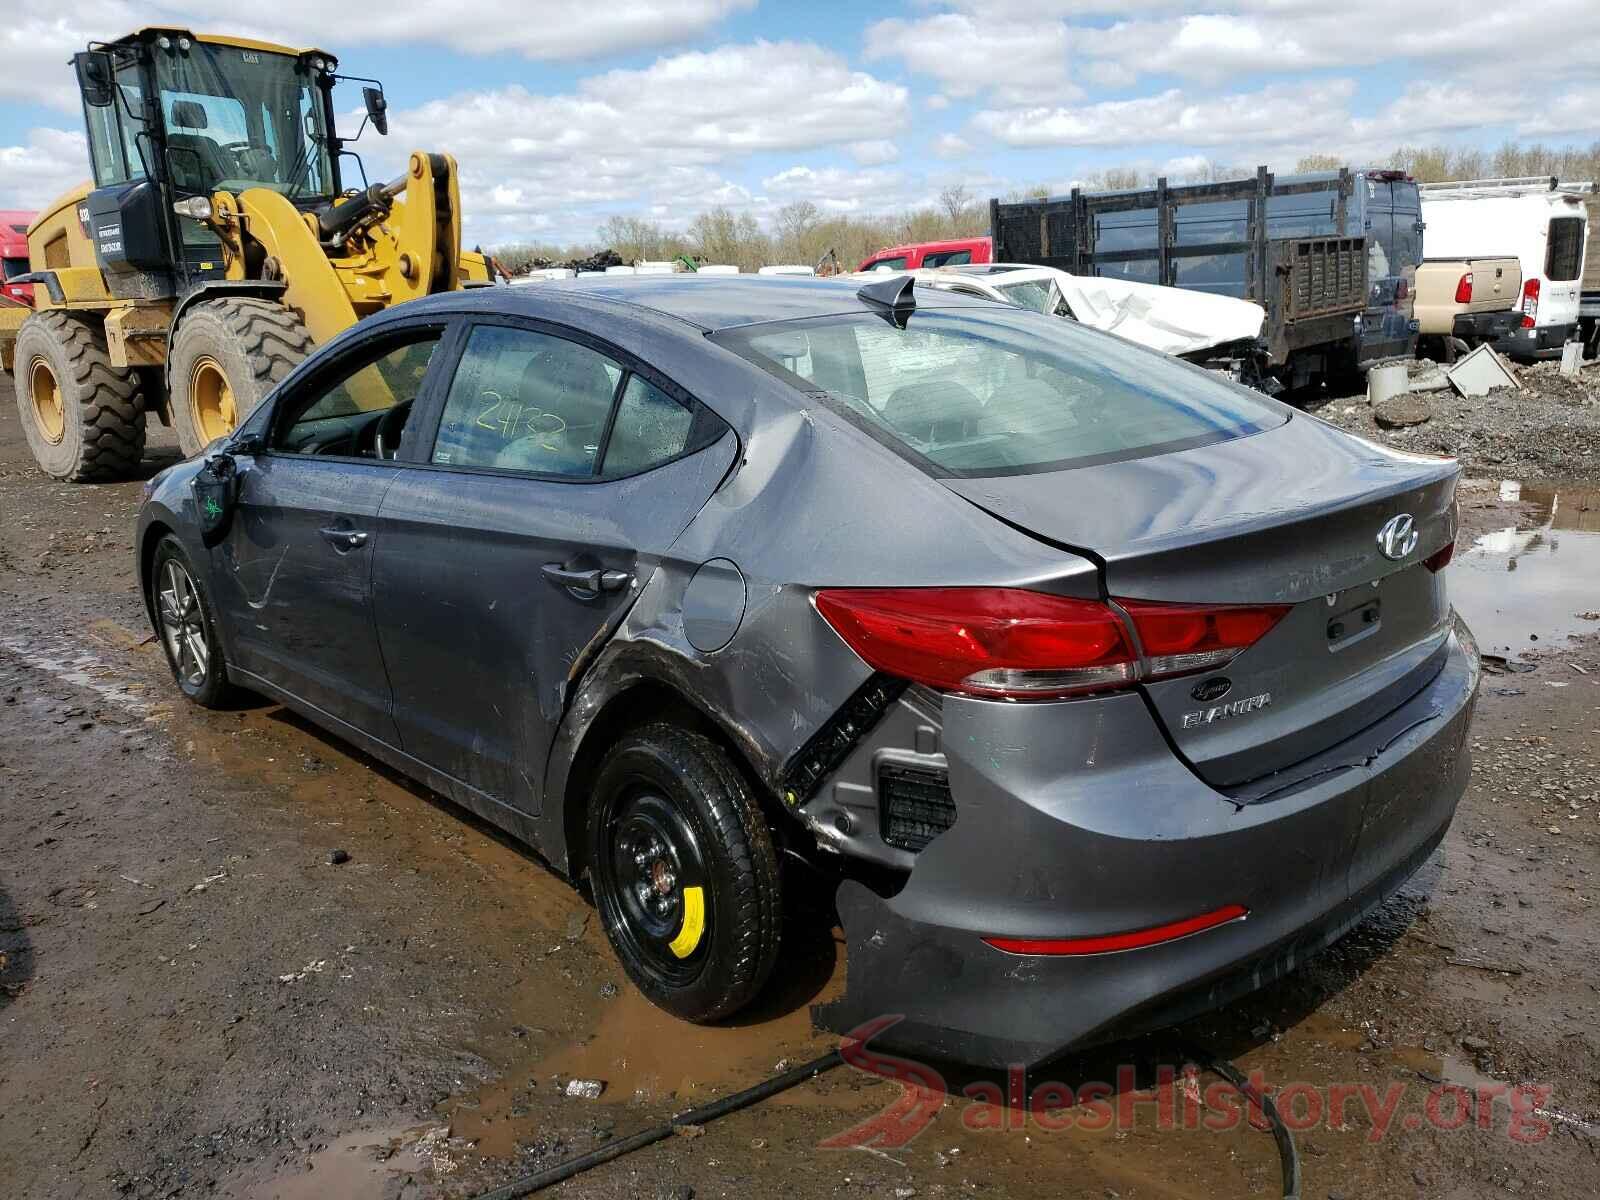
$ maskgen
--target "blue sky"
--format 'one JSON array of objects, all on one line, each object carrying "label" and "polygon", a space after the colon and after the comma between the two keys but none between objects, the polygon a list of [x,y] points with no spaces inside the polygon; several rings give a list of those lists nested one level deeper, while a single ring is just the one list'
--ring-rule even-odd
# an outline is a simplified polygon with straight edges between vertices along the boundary
[{"label": "blue sky", "polygon": [[393,114],[390,138],[364,137],[359,146],[372,178],[394,173],[411,147],[453,152],[461,164],[468,241],[588,241],[608,214],[639,214],[676,227],[715,202],[768,219],[784,203],[805,198],[830,211],[872,214],[930,202],[953,183],[980,197],[1039,182],[1060,189],[1114,164],[1186,178],[1218,165],[1288,169],[1304,150],[1331,151],[1359,164],[1406,142],[1493,146],[1508,138],[1582,144],[1600,138],[1600,29],[1592,0],[1545,0],[1535,21],[1523,12],[1441,0],[1398,5],[1380,0],[1223,0],[1188,6],[1168,0],[922,0],[895,4],[783,4],[750,0],[544,0],[388,0],[378,13],[322,0],[148,0],[56,0],[48,14],[24,14],[0,32],[0,207],[35,207],[88,173],[67,57],[86,42],[150,23],[247,34],[336,52],[345,72],[382,78]]}]

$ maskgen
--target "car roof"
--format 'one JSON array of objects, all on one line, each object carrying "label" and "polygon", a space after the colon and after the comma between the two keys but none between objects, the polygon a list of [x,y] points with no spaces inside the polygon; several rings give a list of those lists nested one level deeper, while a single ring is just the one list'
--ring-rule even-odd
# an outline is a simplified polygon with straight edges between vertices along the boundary
[{"label": "car roof", "polygon": [[[844,314],[881,313],[884,309],[859,297],[862,281],[821,278],[743,275],[699,276],[684,274],[635,276],[617,275],[548,281],[525,287],[472,288],[397,307],[416,312],[419,304],[442,308],[493,309],[509,313],[536,308],[547,311],[550,303],[570,299],[577,307],[596,300],[626,305],[667,316],[709,332],[742,326]],[[943,290],[933,293],[925,291],[917,299],[926,306],[954,308],[984,305],[986,301]]]},{"label": "car roof", "polygon": [[890,254],[905,253],[920,249],[926,252],[936,252],[944,250],[967,248],[989,240],[988,235],[976,235],[969,237],[908,243],[881,248],[868,257],[877,257]]}]

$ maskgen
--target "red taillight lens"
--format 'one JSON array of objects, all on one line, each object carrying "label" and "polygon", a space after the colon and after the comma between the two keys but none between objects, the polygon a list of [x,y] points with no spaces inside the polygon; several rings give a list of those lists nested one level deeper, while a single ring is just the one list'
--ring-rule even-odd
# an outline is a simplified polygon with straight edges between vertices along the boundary
[{"label": "red taillight lens", "polygon": [[1255,606],[1200,606],[1136,600],[1118,600],[1133,621],[1148,661],[1148,678],[1158,678],[1209,669],[1224,664],[1270,631],[1290,609],[1289,605]]},{"label": "red taillight lens", "polygon": [[1058,697],[1123,686],[1137,679],[1137,661],[1115,614],[1104,604],[1019,589],[974,587],[970,588],[826,589],[816,595],[817,610],[865,662],[881,671],[946,690],[1019,699]]},{"label": "red taillight lens", "polygon": [[1466,272],[1460,278],[1455,293],[1454,302],[1458,304],[1468,304],[1472,303],[1473,283],[1473,272]]},{"label": "red taillight lens", "polygon": [[940,588],[823,589],[816,596],[817,609],[839,635],[866,662],[877,670],[949,691],[1016,699],[1055,698],[1129,686],[1142,678],[1160,678],[1218,667],[1258,640],[1280,620],[1291,606],[1204,606],[1119,599],[1144,644],[1144,661],[1136,655],[1117,612],[1103,602],[1052,596],[1019,588]]},{"label": "red taillight lens", "polygon": [[1532,278],[1524,282],[1521,305],[1522,316],[1521,327],[1532,329],[1535,325],[1541,288],[1540,279]]},{"label": "red taillight lens", "polygon": [[1455,543],[1453,540],[1424,560],[1424,565],[1432,572],[1439,572],[1452,561]]}]

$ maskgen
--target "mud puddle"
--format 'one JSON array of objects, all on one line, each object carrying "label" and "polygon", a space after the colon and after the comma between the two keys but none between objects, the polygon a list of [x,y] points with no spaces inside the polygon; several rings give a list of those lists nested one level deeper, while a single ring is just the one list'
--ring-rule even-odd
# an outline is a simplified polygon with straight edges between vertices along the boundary
[{"label": "mud puddle", "polygon": [[455,1172],[461,1143],[452,1141],[448,1127],[416,1127],[356,1131],[336,1139],[298,1164],[233,1194],[240,1200],[327,1200],[332,1196],[345,1200],[385,1200],[406,1178],[427,1172],[438,1178]]},{"label": "mud puddle", "polygon": [[1600,489],[1523,484],[1509,480],[1500,484],[1500,497],[1512,522],[1479,534],[1470,548],[1459,549],[1449,570],[1449,596],[1485,651],[1500,653],[1525,651],[1600,628]]}]

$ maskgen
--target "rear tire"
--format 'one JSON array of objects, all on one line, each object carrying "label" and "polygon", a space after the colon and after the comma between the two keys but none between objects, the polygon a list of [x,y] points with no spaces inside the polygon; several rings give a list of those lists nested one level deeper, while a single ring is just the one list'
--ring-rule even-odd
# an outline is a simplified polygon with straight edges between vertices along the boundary
[{"label": "rear tire", "polygon": [[100,482],[126,478],[136,472],[143,457],[145,442],[144,400],[139,375],[133,370],[112,367],[102,331],[86,320],[55,311],[31,314],[20,327],[15,348],[14,385],[21,421],[31,453],[42,470],[55,479],[71,482]]},{"label": "rear tire", "polygon": [[[689,1022],[709,1022],[733,1014],[756,997],[772,972],[779,944],[782,908],[777,859],[765,818],[729,753],[706,736],[662,722],[625,734],[603,761],[593,786],[588,833],[590,879],[607,935],[630,979],[653,1004]],[[689,893],[701,889],[698,904]]]},{"label": "rear tire", "polygon": [[186,311],[174,336],[168,368],[173,421],[184,456],[192,458],[217,438],[230,434],[244,416],[312,350],[312,339],[296,313],[274,302],[251,298],[207,300]]},{"label": "rear tire", "polygon": [[209,709],[227,708],[235,693],[230,684],[209,598],[199,576],[177,536],[168,533],[156,547],[149,581],[151,609],[155,616],[156,633],[176,682],[188,698]]}]

